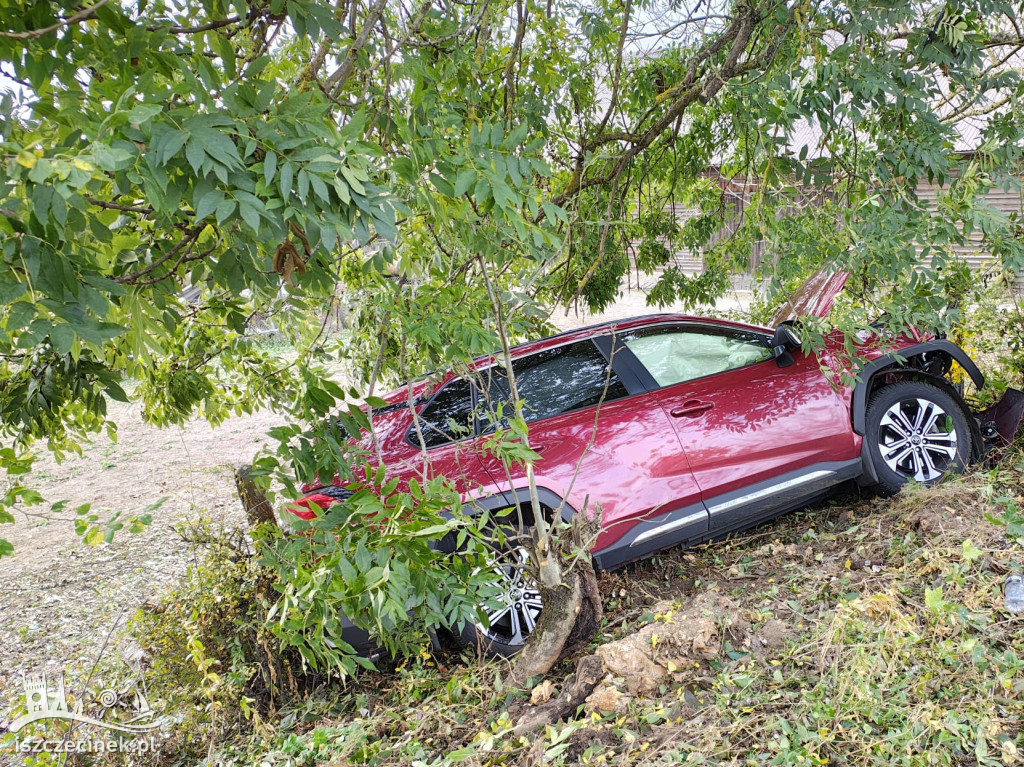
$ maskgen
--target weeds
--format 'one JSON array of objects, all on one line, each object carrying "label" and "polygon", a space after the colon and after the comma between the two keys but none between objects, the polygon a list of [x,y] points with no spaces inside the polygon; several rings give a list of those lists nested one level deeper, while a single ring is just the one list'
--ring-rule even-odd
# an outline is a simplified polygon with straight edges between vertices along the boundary
[{"label": "weeds", "polygon": [[[322,764],[433,767],[452,765],[824,765],[1021,765],[1021,712],[1024,708],[1024,653],[1019,638],[1023,620],[1002,610],[1001,587],[1005,573],[1024,562],[1019,532],[1024,456],[1011,454],[992,470],[930,488],[910,488],[894,500],[839,499],[833,505],[797,513],[738,539],[687,551],[675,551],[601,578],[607,618],[601,644],[634,635],[641,626],[662,623],[698,604],[722,604],[718,654],[689,668],[675,668],[647,695],[619,693],[625,704],[617,713],[589,703],[575,720],[548,727],[531,737],[513,738],[512,729],[529,704],[525,695],[502,687],[508,664],[451,656],[412,655],[387,672],[363,672],[344,688],[307,686],[262,719],[236,710],[234,729],[221,719],[221,735],[204,763],[302,767]],[[178,678],[163,688],[169,696],[189,689],[211,717],[216,700],[227,717],[227,691],[251,688],[259,668],[236,654],[241,644],[226,630],[238,605],[219,589],[224,573],[205,572],[204,599],[222,606],[209,615],[173,614],[182,627],[168,644],[179,648]],[[742,622],[751,635],[777,637],[759,650],[737,641],[727,614]],[[235,590],[254,591],[253,575],[237,564],[223,564]],[[179,641],[200,625],[206,627],[202,649]],[[551,674],[555,682],[574,668],[570,658]],[[222,682],[205,674],[202,657],[217,659],[209,668]],[[234,649],[224,655],[213,638]],[[156,652],[154,664],[169,663]]]}]

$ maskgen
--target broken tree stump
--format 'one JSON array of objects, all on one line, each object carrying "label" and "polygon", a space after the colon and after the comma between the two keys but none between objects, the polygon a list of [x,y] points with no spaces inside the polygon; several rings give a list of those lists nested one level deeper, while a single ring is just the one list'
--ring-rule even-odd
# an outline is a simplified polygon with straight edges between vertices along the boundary
[{"label": "broken tree stump", "polygon": [[277,527],[278,523],[273,507],[269,501],[251,478],[251,465],[244,465],[236,468],[234,474],[236,487],[251,528],[264,524],[271,524]]}]

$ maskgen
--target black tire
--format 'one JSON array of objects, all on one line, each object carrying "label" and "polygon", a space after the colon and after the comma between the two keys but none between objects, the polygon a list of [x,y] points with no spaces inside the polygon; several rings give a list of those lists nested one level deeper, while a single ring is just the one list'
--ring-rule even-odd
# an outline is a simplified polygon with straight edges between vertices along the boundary
[{"label": "black tire", "polygon": [[967,414],[962,403],[939,387],[919,381],[900,381],[881,388],[872,396],[866,411],[864,436],[870,461],[878,476],[878,483],[873,488],[882,495],[893,495],[912,479],[924,485],[934,484],[949,472],[961,472],[970,460],[973,438]]},{"label": "black tire", "polygon": [[529,560],[528,550],[518,541],[530,538],[528,529],[521,539],[514,530],[506,530],[504,544],[496,550],[494,563],[496,582],[502,586],[503,594],[500,598],[504,605],[501,609],[488,611],[491,619],[489,628],[477,623],[467,623],[456,638],[460,645],[466,648],[476,648],[487,657],[511,657],[520,652],[535,628],[542,609],[540,594],[524,566]]}]

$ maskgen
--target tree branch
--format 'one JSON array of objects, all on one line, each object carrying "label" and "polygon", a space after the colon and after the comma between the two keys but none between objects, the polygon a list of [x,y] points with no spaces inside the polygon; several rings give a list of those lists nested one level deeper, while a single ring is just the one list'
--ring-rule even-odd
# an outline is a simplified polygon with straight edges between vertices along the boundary
[{"label": "tree branch", "polygon": [[369,38],[388,0],[376,0],[375,4],[368,11],[362,27],[357,37],[349,47],[342,63],[332,74],[327,77],[324,83],[325,90],[336,97],[354,71],[356,59]]},{"label": "tree branch", "polygon": [[[600,184],[612,182],[612,194],[607,208],[611,212],[620,178],[628,164],[639,154],[646,149],[681,117],[692,103],[698,100],[705,103],[718,94],[728,80],[761,64],[762,59],[742,65],[739,61],[759,20],[752,8],[746,8],[705,53],[705,59],[723,49],[730,41],[732,45],[719,72],[702,80],[694,80],[695,67],[692,63],[689,72],[681,85],[688,85],[675,101],[617,160],[611,172],[597,180]],[[603,261],[610,219],[607,215],[597,256],[581,280],[569,303],[577,300]],[[768,63],[774,57],[778,40],[766,50]],[[670,91],[678,92],[676,87]]]},{"label": "tree branch", "polygon": [[68,18],[59,20],[50,26],[44,28],[22,32],[10,32],[4,31],[0,32],[0,37],[25,40],[38,38],[64,27],[94,18],[97,11],[109,2],[109,0],[101,0],[93,5],[77,12]]},{"label": "tree branch", "polygon": [[156,31],[161,29],[165,29],[172,34],[192,34],[219,29],[239,22],[243,20],[240,16],[232,16],[222,19],[214,20],[200,25],[189,27],[174,26],[166,27],[160,24],[153,24],[146,27],[147,31]]},{"label": "tree branch", "polygon": [[521,54],[522,43],[526,33],[527,25],[528,10],[524,5],[523,0],[518,0],[516,4],[517,18],[518,18],[515,37],[508,59],[504,75],[505,83],[505,107],[506,115],[510,115],[515,98],[515,65]]},{"label": "tree branch", "polygon": [[96,198],[87,196],[86,200],[90,203],[104,209],[117,211],[138,213],[143,215],[147,215],[153,213],[153,208],[128,205],[104,201]]},{"label": "tree branch", "polygon": [[185,235],[179,243],[166,254],[158,259],[147,267],[133,273],[114,278],[114,281],[121,284],[135,282],[140,278],[150,273],[164,263],[177,255],[192,244],[196,240],[203,229],[205,225],[200,225],[186,231]]}]

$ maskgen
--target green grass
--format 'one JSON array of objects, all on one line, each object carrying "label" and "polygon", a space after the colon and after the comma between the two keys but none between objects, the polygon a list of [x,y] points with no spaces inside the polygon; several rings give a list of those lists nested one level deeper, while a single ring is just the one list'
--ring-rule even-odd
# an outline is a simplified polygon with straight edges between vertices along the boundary
[{"label": "green grass", "polygon": [[[731,540],[688,551],[677,550],[601,578],[606,611],[605,627],[595,646],[624,637],[711,592],[724,608],[715,618],[721,646],[715,658],[672,671],[652,694],[632,696],[622,714],[581,711],[578,718],[515,740],[509,732],[528,704],[527,695],[501,686],[507,665],[454,656],[410,658],[386,672],[364,674],[345,688],[325,688],[270,718],[216,741],[210,763],[302,767],[306,765],[675,765],[1010,765],[1022,763],[1021,715],[1024,710],[1024,618],[1003,611],[1001,588],[1006,572],[1024,566],[1020,527],[1010,527],[1024,481],[1024,455],[1014,454],[994,468],[929,489],[912,488],[893,500],[846,496],[821,507],[793,514]],[[559,686],[575,663],[565,660],[549,676]],[[770,629],[776,638],[760,651],[748,641]]]}]

